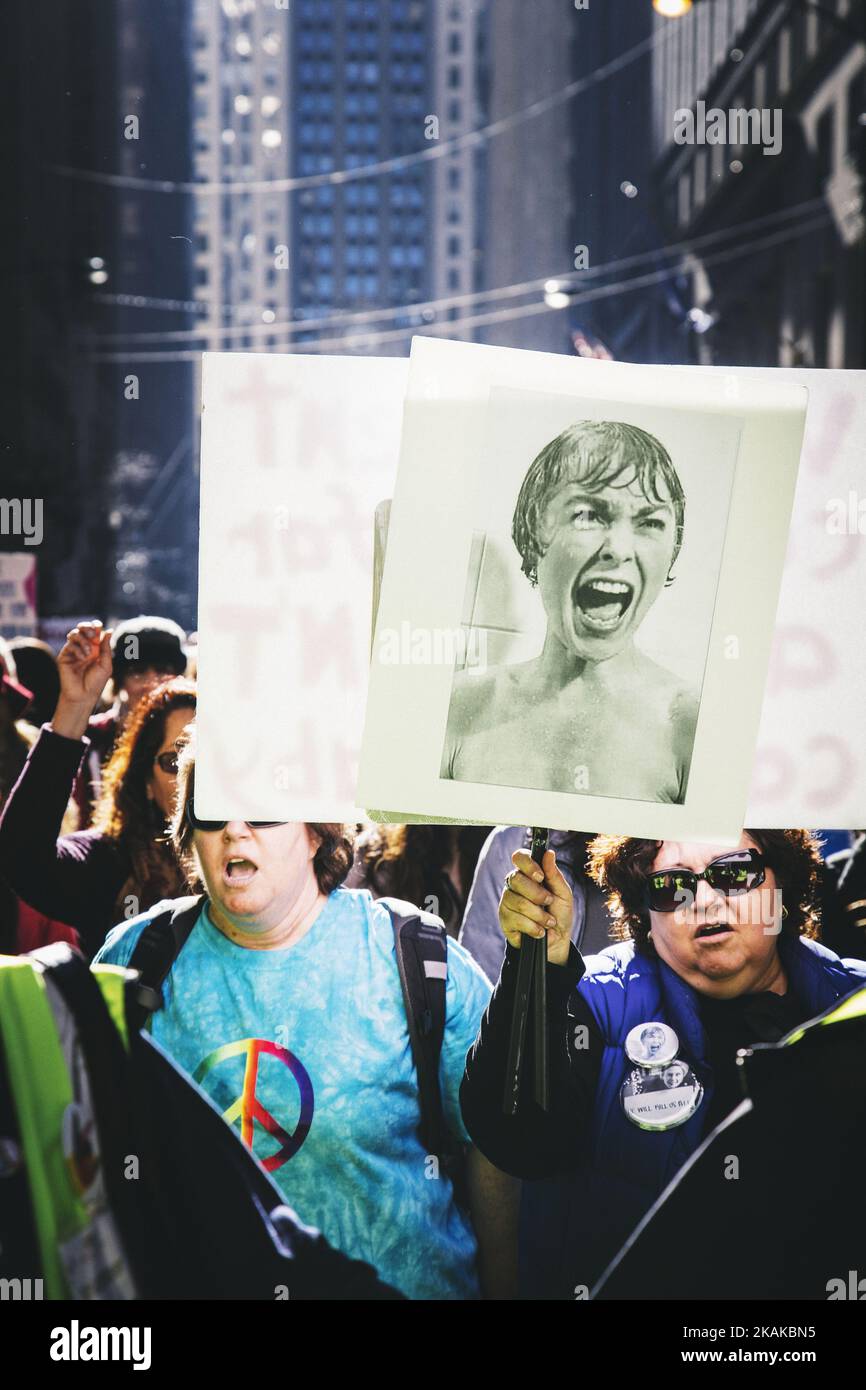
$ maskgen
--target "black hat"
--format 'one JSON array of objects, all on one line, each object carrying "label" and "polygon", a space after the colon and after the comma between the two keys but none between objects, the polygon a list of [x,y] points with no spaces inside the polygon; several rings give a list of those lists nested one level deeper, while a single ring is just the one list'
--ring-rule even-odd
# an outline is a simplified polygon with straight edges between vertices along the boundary
[{"label": "black hat", "polygon": [[122,622],[114,629],[111,640],[112,656],[112,675],[115,687],[119,687],[129,671],[151,668],[168,671],[180,677],[185,671],[187,660],[184,648],[185,632],[171,620],[153,616],[140,616]]}]

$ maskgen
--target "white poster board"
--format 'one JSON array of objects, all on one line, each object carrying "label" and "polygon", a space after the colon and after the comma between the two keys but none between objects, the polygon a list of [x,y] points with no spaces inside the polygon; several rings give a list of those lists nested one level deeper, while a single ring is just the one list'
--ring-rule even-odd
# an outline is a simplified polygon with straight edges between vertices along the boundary
[{"label": "white poster board", "polygon": [[355,800],[357,764],[363,723],[370,649],[375,507],[393,492],[407,369],[404,360],[230,353],[204,355],[202,439],[196,810],[204,818],[353,821],[363,815]]}]

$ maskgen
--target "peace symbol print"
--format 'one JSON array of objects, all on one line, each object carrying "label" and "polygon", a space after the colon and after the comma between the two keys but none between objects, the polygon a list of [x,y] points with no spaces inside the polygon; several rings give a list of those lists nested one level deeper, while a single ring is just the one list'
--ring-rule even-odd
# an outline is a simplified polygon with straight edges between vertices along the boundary
[{"label": "peace symbol print", "polygon": [[[194,1080],[199,1083],[221,1062],[242,1055],[246,1057],[242,1093],[222,1114],[231,1125],[240,1119],[242,1140],[253,1150],[255,1121],[280,1143],[279,1149],[260,1160],[265,1168],[271,1172],[282,1166],[299,1150],[310,1130],[314,1106],[313,1088],[309,1075],[299,1060],[288,1050],[267,1039],[248,1038],[221,1046],[206,1057],[194,1072]],[[256,1095],[260,1058],[262,1054],[273,1056],[290,1070],[297,1084],[300,1096],[300,1113],[294,1132],[288,1133],[262,1105]]]}]

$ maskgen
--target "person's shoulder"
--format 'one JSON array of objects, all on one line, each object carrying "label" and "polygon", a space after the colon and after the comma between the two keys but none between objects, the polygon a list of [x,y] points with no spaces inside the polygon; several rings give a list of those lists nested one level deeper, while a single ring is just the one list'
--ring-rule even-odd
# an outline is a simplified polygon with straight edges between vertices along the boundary
[{"label": "person's shoulder", "polygon": [[367,887],[351,887],[343,883],[330,892],[325,910],[335,921],[350,926],[353,931],[381,931],[386,927],[390,928],[390,915],[385,908]]},{"label": "person's shoulder", "polygon": [[660,674],[657,688],[658,706],[661,716],[670,729],[671,742],[680,767],[687,765],[691,758],[700,706],[700,691],[682,680],[678,676],[653,663]]},{"label": "person's shoulder", "polygon": [[674,678],[670,689],[668,709],[672,723],[680,729],[687,729],[693,734],[695,728],[700,707],[700,693],[697,688],[682,682]]},{"label": "person's shoulder", "polygon": [[145,928],[159,915],[174,908],[177,900],[163,900],[138,915],[118,924],[111,929],[93,960],[93,964],[103,964],[128,965],[137,944]]},{"label": "person's shoulder", "polygon": [[489,997],[493,987],[487,975],[468,950],[450,935],[447,939],[447,959],[448,977],[460,985],[481,990]]},{"label": "person's shoulder", "polygon": [[853,982],[866,981],[866,960],[850,957],[841,957],[824,943],[801,936],[797,939],[799,946],[805,950],[823,966],[830,973],[844,973],[852,978]]},{"label": "person's shoulder", "polygon": [[636,951],[634,941],[624,941],[610,946],[594,955],[584,956],[585,973],[579,983],[591,987],[620,987],[635,970],[640,970],[644,959]]},{"label": "person's shoulder", "polygon": [[495,826],[485,841],[479,858],[483,857],[486,862],[498,859],[507,860],[510,868],[510,862],[512,853],[523,847],[526,836],[526,828],[521,826],[504,826]]},{"label": "person's shoulder", "polygon": [[468,668],[456,673],[453,682],[449,718],[459,721],[472,720],[486,707],[495,696],[501,684],[503,668],[487,669],[481,672]]}]

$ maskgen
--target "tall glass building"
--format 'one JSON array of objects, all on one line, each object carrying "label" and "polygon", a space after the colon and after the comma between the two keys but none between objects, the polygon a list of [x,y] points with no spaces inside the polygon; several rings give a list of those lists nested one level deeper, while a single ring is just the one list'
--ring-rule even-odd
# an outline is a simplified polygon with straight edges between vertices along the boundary
[{"label": "tall glass building", "polygon": [[478,191],[483,156],[473,142],[451,144],[481,124],[480,41],[485,4],[472,0],[294,0],[284,9],[264,0],[198,0],[195,23],[195,157],[198,178],[220,188],[196,196],[196,294],[204,303],[210,346],[241,349],[405,352],[411,330],[457,316],[458,310],[435,302],[469,293],[480,283]]}]

